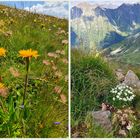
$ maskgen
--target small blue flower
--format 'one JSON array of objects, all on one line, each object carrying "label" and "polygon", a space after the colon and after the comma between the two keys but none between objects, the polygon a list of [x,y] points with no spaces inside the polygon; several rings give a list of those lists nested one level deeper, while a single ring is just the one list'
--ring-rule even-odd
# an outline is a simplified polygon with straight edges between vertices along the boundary
[{"label": "small blue flower", "polygon": [[56,125],[62,124],[59,122],[54,122],[55,126]]}]

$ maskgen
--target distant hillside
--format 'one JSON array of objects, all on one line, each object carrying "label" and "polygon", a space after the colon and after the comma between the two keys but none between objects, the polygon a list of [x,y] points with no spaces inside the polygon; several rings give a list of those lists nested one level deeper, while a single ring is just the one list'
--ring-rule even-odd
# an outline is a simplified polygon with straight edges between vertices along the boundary
[{"label": "distant hillside", "polygon": [[135,33],[137,34],[134,34],[128,37],[123,41],[113,45],[108,48],[108,50],[110,50],[108,55],[114,59],[118,60],[116,61],[124,62],[129,64],[133,64],[140,65],[140,60],[139,62],[140,58],[140,33]]},{"label": "distant hillside", "polygon": [[122,4],[122,5],[115,9],[105,9],[99,8],[99,7],[95,9],[97,17],[98,16],[100,16],[107,17],[108,21],[113,25],[117,27],[121,31],[128,32],[128,33],[138,28],[136,27],[139,26],[140,22],[140,4],[132,4],[134,5],[126,4]]},{"label": "distant hillside", "polygon": [[98,5],[93,5],[83,3],[85,4],[80,4],[76,6],[75,6],[71,9],[72,27],[79,40],[84,40],[82,45],[90,50],[95,50],[96,47],[96,49],[109,47],[109,46],[119,42],[126,38],[128,36],[136,32],[140,29],[140,4],[131,4],[133,5],[127,4],[123,4],[117,8],[115,9],[103,8]]}]

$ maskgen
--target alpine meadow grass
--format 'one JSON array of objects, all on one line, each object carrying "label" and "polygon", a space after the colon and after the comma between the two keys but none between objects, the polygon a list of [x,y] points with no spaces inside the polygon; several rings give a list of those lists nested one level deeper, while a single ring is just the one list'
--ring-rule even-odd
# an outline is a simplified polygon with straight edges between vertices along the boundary
[{"label": "alpine meadow grass", "polygon": [[[140,124],[139,117],[139,90],[134,87],[136,86],[129,86],[119,81],[116,75],[116,68],[122,66],[107,59],[103,54],[99,53],[88,53],[84,52],[80,49],[72,48],[71,81],[71,119],[72,137],[89,138],[112,138],[121,137],[130,138],[139,137],[139,128]],[[127,74],[123,82],[125,82]],[[126,71],[130,70],[128,67]],[[126,68],[125,64],[123,67]],[[138,79],[136,75],[136,79]]]},{"label": "alpine meadow grass", "polygon": [[[94,54],[87,54],[81,51],[82,50],[73,49],[72,52],[72,59],[71,76],[72,86],[71,93],[72,98],[71,100],[72,104],[71,108],[72,112],[72,121],[71,119],[73,133],[75,133],[76,126],[77,127],[82,123],[84,123],[86,116],[89,111],[97,110],[102,106],[100,106],[102,102],[106,102],[110,90],[112,86],[116,84],[117,82],[115,75],[108,63],[99,56]],[[82,136],[86,138],[86,135]]]},{"label": "alpine meadow grass", "polygon": [[68,137],[68,104],[67,100],[68,96],[68,20],[49,16],[41,14],[37,14],[18,9],[0,5],[0,138],[49,138]]}]

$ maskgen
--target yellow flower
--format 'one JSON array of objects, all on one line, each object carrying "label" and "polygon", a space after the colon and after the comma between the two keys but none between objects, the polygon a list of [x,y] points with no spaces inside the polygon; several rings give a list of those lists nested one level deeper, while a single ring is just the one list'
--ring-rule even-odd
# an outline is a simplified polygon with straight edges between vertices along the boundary
[{"label": "yellow flower", "polygon": [[0,48],[0,56],[5,56],[6,50],[4,48]]},{"label": "yellow flower", "polygon": [[99,57],[100,55],[101,54],[97,52],[95,55],[95,58]]},{"label": "yellow flower", "polygon": [[38,53],[39,52],[31,49],[27,49],[29,50],[20,50],[19,53],[20,57],[27,58],[35,57],[36,58],[39,56]]},{"label": "yellow flower", "polygon": [[5,87],[3,83],[0,83],[0,89],[6,88]]}]

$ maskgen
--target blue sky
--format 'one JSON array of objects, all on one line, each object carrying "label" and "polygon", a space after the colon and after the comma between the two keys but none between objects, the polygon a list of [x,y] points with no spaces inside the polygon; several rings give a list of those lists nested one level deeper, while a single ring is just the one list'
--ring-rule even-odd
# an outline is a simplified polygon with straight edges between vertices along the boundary
[{"label": "blue sky", "polygon": [[[0,4],[2,4],[14,7],[21,9],[24,9],[33,12],[35,12],[48,15],[55,16],[61,18],[67,18],[68,20],[68,0],[64,1],[60,0],[53,1],[48,0],[44,1],[12,1],[8,0],[10,1],[0,1]],[[114,8],[122,4],[123,3],[135,3],[140,2],[140,0],[71,0],[72,4],[71,6],[76,5],[79,3],[84,2],[84,1],[89,2],[93,4],[100,4],[105,5],[112,6],[112,8]]]},{"label": "blue sky", "polygon": [[0,3],[6,5],[14,7],[16,6],[18,8],[23,9],[25,7],[32,7],[33,5],[42,4],[45,2],[43,1],[0,1]]},{"label": "blue sky", "polygon": [[61,18],[67,18],[68,20],[68,2],[64,1],[63,2],[61,1],[51,1],[53,2],[47,1],[0,1],[0,4],[6,5],[14,7],[21,9],[27,10],[28,11],[35,12],[48,15],[55,16]]}]

